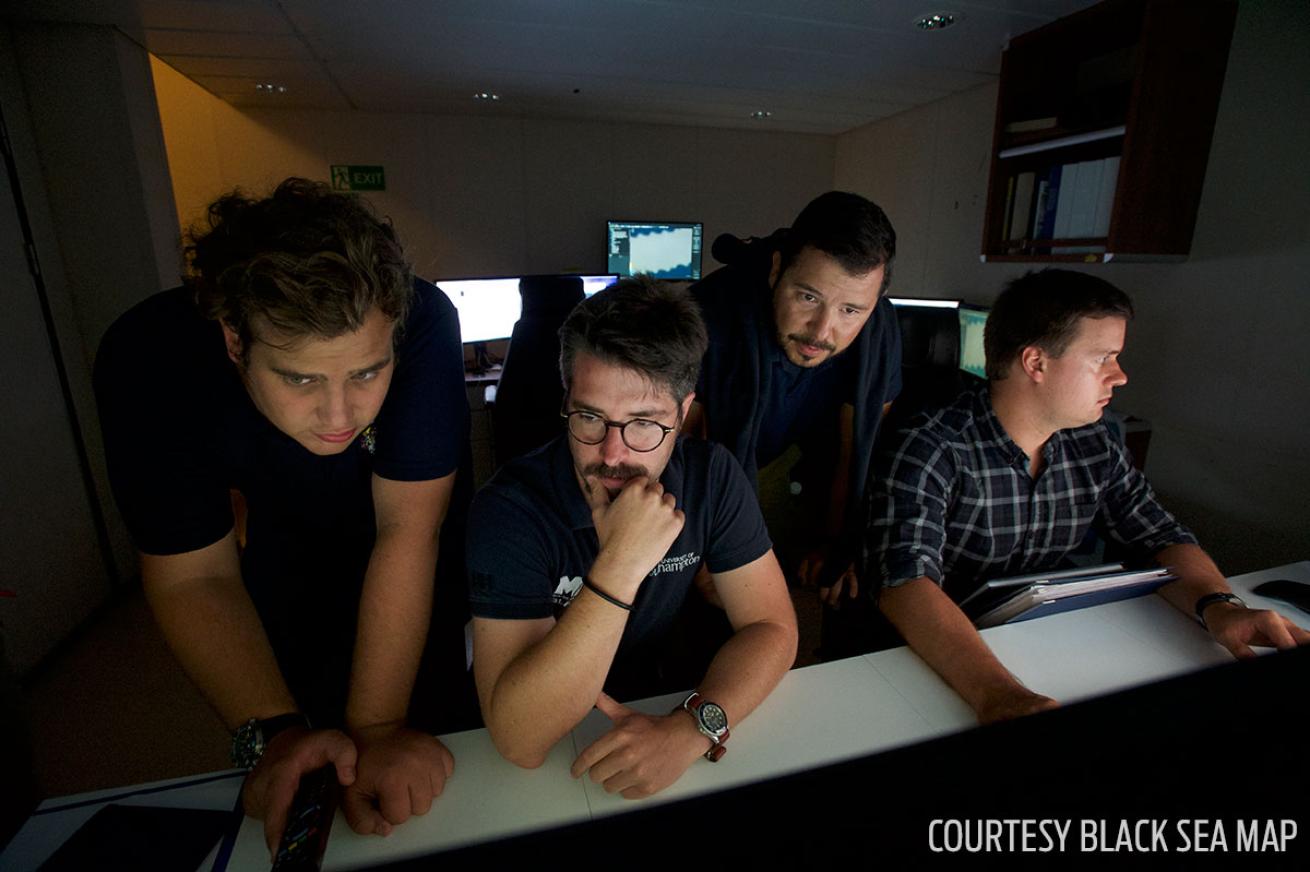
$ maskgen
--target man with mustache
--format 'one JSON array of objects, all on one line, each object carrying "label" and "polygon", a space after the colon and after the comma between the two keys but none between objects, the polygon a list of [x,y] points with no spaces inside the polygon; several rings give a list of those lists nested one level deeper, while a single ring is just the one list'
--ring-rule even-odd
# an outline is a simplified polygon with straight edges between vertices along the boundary
[{"label": "man with mustache", "polygon": [[[644,278],[624,280],[577,305],[560,331],[566,433],[540,449],[506,464],[476,496],[470,515],[468,551],[474,674],[485,722],[500,753],[519,766],[534,767],[596,706],[616,722],[613,729],[579,754],[572,770],[628,798],[650,795],[672,783],[701,756],[717,761],[728,749],[729,733],[760,703],[791,665],[796,649],[796,619],[754,495],[739,465],[722,446],[677,436],[690,405],[706,338],[697,307],[685,291]],[[707,568],[734,633],[695,675],[677,674],[668,648],[678,612],[701,566]],[[684,689],[694,681],[696,690],[666,717],[642,715],[614,701]]]},{"label": "man with mustache", "polygon": [[746,244],[725,236],[716,242],[715,253],[728,264],[691,288],[705,315],[710,341],[685,431],[726,445],[751,477],[797,444],[805,455],[794,476],[804,483],[803,497],[817,525],[798,557],[800,582],[819,586],[822,600],[837,607],[843,592],[852,599],[859,593],[854,564],[860,538],[859,509],[880,417],[901,389],[901,345],[897,320],[886,296],[895,250],[895,231],[879,206],[856,194],[834,191],[819,196],[803,209],[790,228]]},{"label": "man with mustache", "polygon": [[1133,307],[1126,294],[1102,279],[1068,270],[1048,269],[1015,279],[997,299],[984,329],[988,384],[962,396],[944,410],[913,420],[892,450],[875,462],[867,543],[869,575],[882,578],[879,607],[912,648],[957,691],[985,723],[1054,707],[1058,703],[1021,685],[993,655],[957,604],[989,579],[1055,569],[1094,526],[1142,561],[1171,567],[1177,579],[1159,588],[1159,594],[1187,615],[1196,617],[1235,656],[1253,656],[1250,645],[1288,648],[1310,641],[1310,635],[1272,611],[1246,609],[1192,534],[1159,504],[1146,480],[1101,418],[1114,390],[1128,381],[1119,361]]}]

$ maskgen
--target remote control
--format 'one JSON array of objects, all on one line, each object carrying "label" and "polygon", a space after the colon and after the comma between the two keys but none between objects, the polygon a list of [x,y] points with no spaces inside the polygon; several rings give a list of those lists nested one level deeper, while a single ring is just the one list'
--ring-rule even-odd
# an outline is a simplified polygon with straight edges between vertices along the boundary
[{"label": "remote control", "polygon": [[287,821],[272,868],[273,872],[319,872],[337,805],[336,772],[331,764],[302,776],[290,810]]}]

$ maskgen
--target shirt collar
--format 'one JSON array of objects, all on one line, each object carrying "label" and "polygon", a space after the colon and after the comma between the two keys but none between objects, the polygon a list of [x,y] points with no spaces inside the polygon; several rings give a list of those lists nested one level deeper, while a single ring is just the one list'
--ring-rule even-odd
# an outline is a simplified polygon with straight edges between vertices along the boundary
[{"label": "shirt collar", "polygon": [[1013,441],[999,420],[992,404],[988,385],[984,384],[975,393],[975,410],[974,421],[981,437],[992,446],[1012,465],[1028,460],[1026,453]]},{"label": "shirt collar", "polygon": [[[976,399],[977,405],[975,419],[980,435],[993,446],[1010,464],[1026,466],[1031,459],[1010,437],[996,415],[987,385],[983,385],[977,392]],[[1062,447],[1068,436],[1066,430],[1058,430],[1049,437],[1042,447],[1042,454],[1047,468],[1062,456]]]}]

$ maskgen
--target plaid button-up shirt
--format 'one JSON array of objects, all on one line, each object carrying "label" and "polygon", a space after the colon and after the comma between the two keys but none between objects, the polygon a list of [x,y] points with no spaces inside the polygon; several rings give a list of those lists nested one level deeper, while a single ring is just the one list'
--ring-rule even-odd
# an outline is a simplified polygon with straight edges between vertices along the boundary
[{"label": "plaid button-up shirt", "polygon": [[957,602],[989,579],[1055,568],[1083,539],[1092,525],[1146,557],[1172,544],[1197,542],[1194,536],[1160,505],[1146,479],[1131,463],[1124,448],[1103,422],[1056,432],[1043,447],[1044,468],[1035,480],[1029,473],[1029,458],[1005,432],[994,412],[985,385],[924,420],[922,416],[898,436],[898,448],[879,457],[875,465],[865,555],[868,569],[878,571],[884,586],[895,586],[924,575],[940,585]]}]

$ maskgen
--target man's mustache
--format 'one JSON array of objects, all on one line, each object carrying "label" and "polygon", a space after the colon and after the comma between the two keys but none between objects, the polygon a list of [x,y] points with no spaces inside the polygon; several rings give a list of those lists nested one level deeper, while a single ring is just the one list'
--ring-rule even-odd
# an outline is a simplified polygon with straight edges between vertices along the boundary
[{"label": "man's mustache", "polygon": [[643,466],[625,464],[610,466],[603,463],[593,463],[584,467],[583,472],[584,476],[593,476],[601,478],[608,478],[626,480],[640,476],[649,476],[648,471]]},{"label": "man's mustache", "polygon": [[821,341],[814,337],[803,336],[798,334],[790,334],[786,337],[792,341],[802,345],[806,345],[819,348],[831,352],[836,352],[836,346],[830,343]]}]

